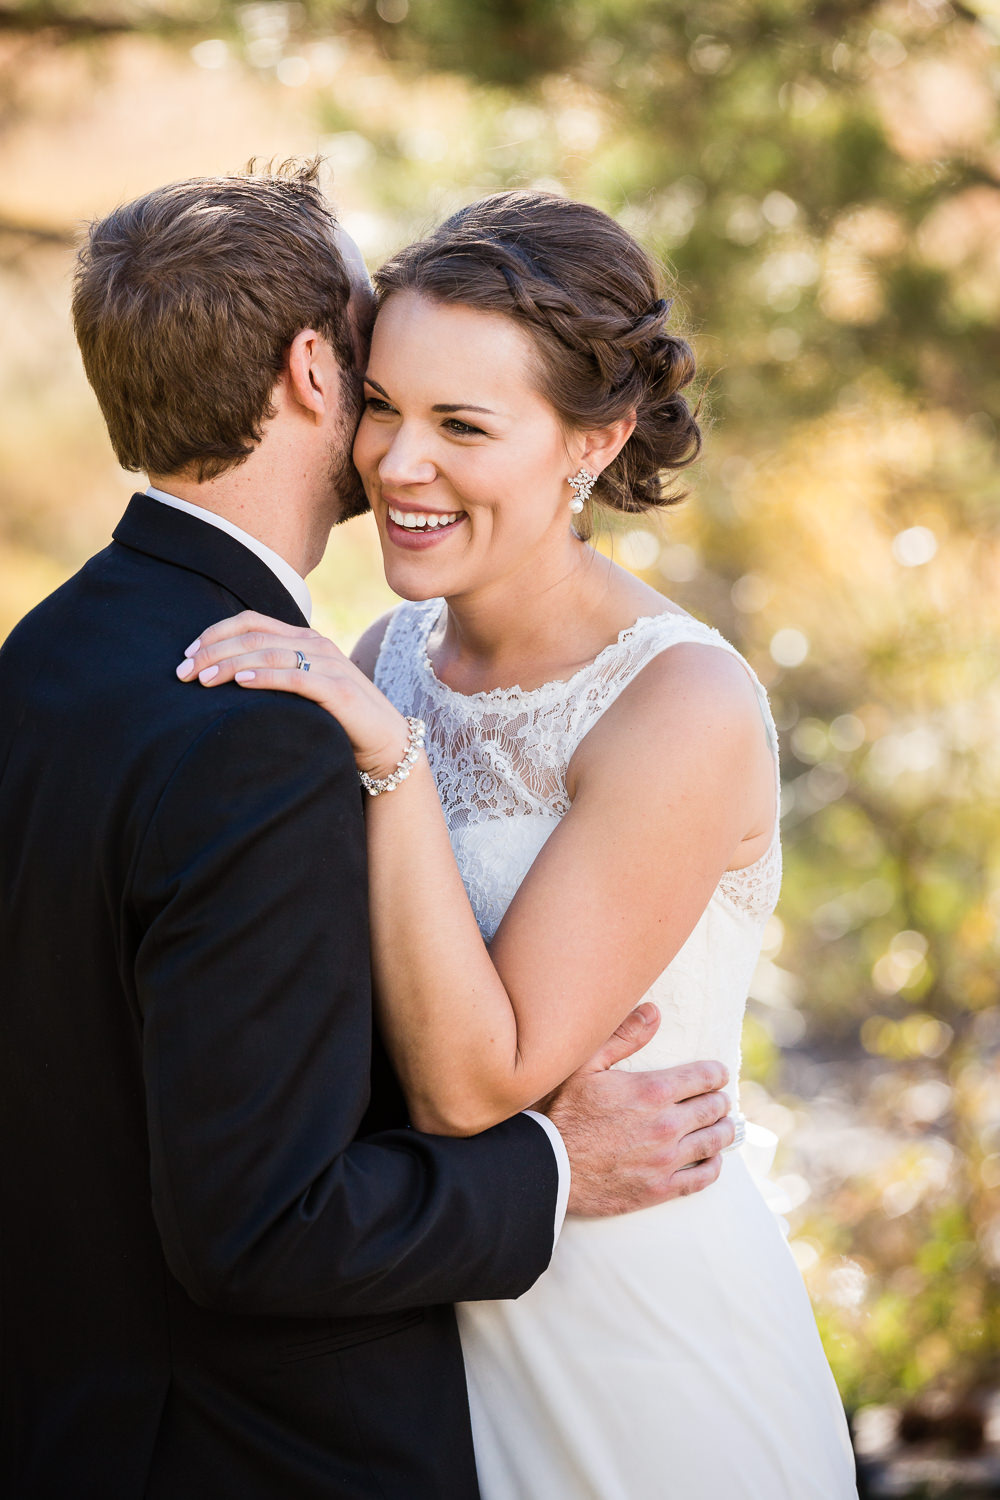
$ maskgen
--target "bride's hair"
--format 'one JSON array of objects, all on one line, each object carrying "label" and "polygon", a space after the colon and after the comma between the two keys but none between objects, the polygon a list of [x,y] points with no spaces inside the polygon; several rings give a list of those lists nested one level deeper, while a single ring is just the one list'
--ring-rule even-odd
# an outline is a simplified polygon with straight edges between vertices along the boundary
[{"label": "bride's hair", "polygon": [[458,211],[428,237],[401,250],[382,266],[374,278],[380,303],[396,291],[411,290],[436,300],[504,314],[524,328],[535,346],[540,389],[567,427],[585,430],[600,427],[635,413],[637,426],[619,455],[599,478],[593,496],[617,511],[639,512],[683,498],[668,483],[670,474],[697,458],[702,439],[696,418],[682,392],[695,375],[695,360],[687,341],[665,329],[671,304],[663,298],[659,272],[653,260],[619,223],[589,205],[537,191],[508,191],[491,195]]}]

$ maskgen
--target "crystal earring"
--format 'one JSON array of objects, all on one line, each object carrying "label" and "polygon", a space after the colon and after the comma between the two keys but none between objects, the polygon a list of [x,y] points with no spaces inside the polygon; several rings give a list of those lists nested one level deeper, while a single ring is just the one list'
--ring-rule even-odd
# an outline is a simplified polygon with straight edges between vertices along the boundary
[{"label": "crystal earring", "polygon": [[569,478],[568,482],[574,493],[573,497],[569,503],[569,509],[574,515],[582,512],[597,481],[597,476],[588,471],[585,467],[581,467],[577,474]]}]

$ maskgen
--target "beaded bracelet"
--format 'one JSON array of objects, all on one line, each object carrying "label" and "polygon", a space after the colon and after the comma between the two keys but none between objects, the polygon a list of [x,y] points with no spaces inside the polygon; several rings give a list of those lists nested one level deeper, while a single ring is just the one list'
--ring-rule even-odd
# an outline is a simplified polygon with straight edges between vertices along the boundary
[{"label": "beaded bracelet", "polygon": [[426,730],[425,722],[421,718],[407,716],[406,721],[410,733],[404,755],[392,773],[384,778],[375,778],[363,770],[359,770],[360,781],[371,797],[375,797],[384,792],[390,792],[408,777],[424,745]]}]

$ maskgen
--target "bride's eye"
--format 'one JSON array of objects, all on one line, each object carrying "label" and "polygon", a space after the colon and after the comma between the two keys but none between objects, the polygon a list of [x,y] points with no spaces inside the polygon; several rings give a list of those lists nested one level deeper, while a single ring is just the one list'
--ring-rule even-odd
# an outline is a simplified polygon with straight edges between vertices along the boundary
[{"label": "bride's eye", "polygon": [[369,396],[365,398],[364,406],[366,411],[374,415],[394,413],[395,410],[390,403],[382,398],[375,396]]},{"label": "bride's eye", "polygon": [[451,418],[446,421],[445,425],[446,429],[456,435],[462,436],[471,435],[485,435],[484,430],[471,424],[462,421],[456,418]]}]

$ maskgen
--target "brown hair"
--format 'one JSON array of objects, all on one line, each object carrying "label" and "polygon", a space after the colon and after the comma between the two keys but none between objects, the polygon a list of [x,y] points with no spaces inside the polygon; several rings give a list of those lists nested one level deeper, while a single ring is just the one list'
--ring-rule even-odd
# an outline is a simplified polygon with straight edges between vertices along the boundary
[{"label": "brown hair", "polygon": [[317,186],[318,160],[255,171],[252,161],[243,174],[180,181],[151,192],[92,224],[77,259],[72,316],[86,372],[101,407],[116,455],[123,468],[161,475],[188,472],[201,483],[246,460],[261,438],[263,422],[274,413],[269,399],[291,341],[308,326],[326,336],[344,369],[353,367],[354,355],[347,309],[351,283],[333,239],[336,219]]},{"label": "brown hair", "polygon": [[380,268],[374,278],[380,302],[396,291],[411,290],[437,300],[505,314],[525,329],[534,343],[541,391],[567,426],[583,430],[600,427],[635,413],[637,426],[619,455],[599,477],[593,496],[618,511],[638,512],[681,499],[664,481],[667,472],[685,467],[697,457],[702,441],[697,421],[681,391],[695,376],[695,359],[687,341],[665,330],[671,303],[663,299],[660,275],[652,259],[616,220],[589,205],[536,191],[506,191],[486,197],[457,212],[428,237],[403,249]]}]

